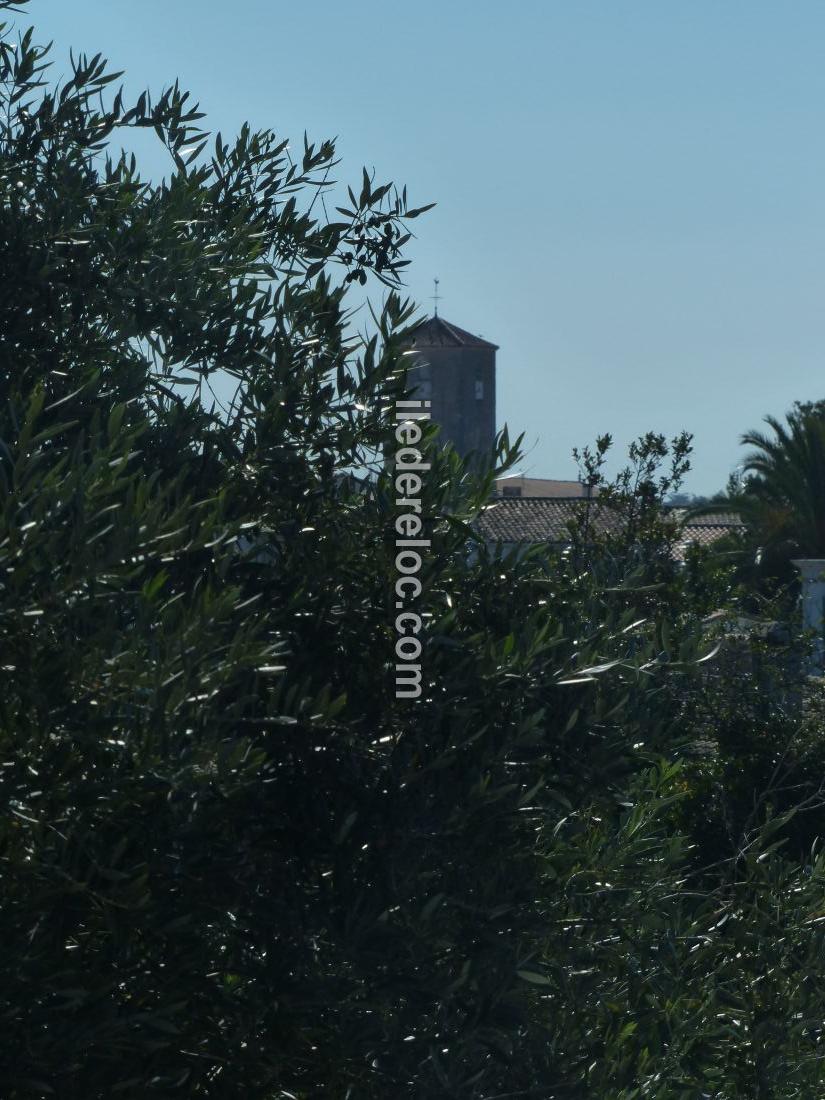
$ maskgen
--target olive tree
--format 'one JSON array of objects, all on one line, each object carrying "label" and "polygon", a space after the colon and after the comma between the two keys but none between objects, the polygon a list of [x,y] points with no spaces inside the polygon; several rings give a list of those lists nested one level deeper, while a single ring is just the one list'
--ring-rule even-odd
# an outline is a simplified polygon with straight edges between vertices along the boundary
[{"label": "olive tree", "polygon": [[[424,433],[430,467],[420,502],[431,546],[422,564],[419,609],[426,627],[423,691],[415,701],[394,697],[395,499],[390,406],[405,393],[406,330],[414,311],[399,290],[410,209],[405,193],[365,175],[346,196],[333,201],[334,145],[304,141],[298,153],[272,131],[208,138],[198,109],[178,86],[127,103],[102,58],[79,56],[63,84],[49,83],[48,58],[33,32],[4,26],[0,43],[0,627],[0,792],[2,1095],[10,1097],[419,1097],[750,1095],[814,1096],[820,1086],[817,966],[822,863],[814,853],[809,874],[769,849],[764,831],[698,891],[687,834],[674,810],[689,784],[679,759],[679,688],[705,642],[682,629],[677,660],[661,660],[664,598],[650,626],[647,597],[631,574],[561,571],[540,551],[509,555],[480,543],[472,524],[514,453],[504,432],[486,464],[468,466]],[[169,152],[168,174],[148,181],[121,147],[130,128],[148,128]],[[367,284],[384,295],[362,333],[352,323],[353,292]],[[758,957],[763,935],[777,943],[769,961]]]}]

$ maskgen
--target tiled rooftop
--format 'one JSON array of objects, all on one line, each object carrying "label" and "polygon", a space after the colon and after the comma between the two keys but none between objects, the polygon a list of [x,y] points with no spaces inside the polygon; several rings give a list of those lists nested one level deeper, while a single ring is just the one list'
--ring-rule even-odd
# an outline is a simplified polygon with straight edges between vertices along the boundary
[{"label": "tiled rooftop", "polygon": [[[570,540],[570,523],[589,523],[594,531],[600,533],[620,533],[624,522],[617,512],[596,500],[588,501],[582,498],[508,497],[498,498],[487,507],[477,522],[477,528],[488,541],[512,544],[544,542],[562,544]],[[730,532],[745,529],[738,517],[732,514],[694,518],[685,522],[675,551],[678,558],[683,557],[687,546],[692,543],[709,545]],[[669,514],[676,519],[683,520],[686,514],[685,509],[673,509]]]},{"label": "tiled rooftop", "polygon": [[616,513],[595,501],[588,501],[583,498],[522,497],[518,498],[503,497],[495,500],[484,511],[478,521],[478,528],[487,540],[511,543],[528,542],[566,542],[569,538],[569,524],[573,522],[582,523],[587,519],[597,531],[620,531],[622,524]]}]

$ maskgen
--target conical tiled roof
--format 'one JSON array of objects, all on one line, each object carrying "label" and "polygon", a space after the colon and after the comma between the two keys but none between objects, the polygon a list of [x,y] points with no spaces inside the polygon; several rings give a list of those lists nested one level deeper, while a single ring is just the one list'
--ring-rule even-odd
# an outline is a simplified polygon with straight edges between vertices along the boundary
[{"label": "conical tiled roof", "polygon": [[452,324],[437,316],[423,320],[412,329],[410,335],[413,346],[417,348],[440,347],[459,347],[482,348],[497,350],[498,346]]}]

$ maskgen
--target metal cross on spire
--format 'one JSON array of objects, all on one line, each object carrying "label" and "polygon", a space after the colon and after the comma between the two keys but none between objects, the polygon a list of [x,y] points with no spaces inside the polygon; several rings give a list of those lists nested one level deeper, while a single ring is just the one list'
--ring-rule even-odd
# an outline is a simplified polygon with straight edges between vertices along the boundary
[{"label": "metal cross on spire", "polygon": [[432,297],[434,304],[434,316],[438,318],[438,303],[441,299],[438,289],[440,280],[436,277],[434,280],[434,294]]}]

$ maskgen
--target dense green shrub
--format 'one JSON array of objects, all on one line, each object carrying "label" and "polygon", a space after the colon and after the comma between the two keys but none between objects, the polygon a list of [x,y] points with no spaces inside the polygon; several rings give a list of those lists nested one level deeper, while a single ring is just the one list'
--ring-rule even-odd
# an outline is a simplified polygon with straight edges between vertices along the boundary
[{"label": "dense green shrub", "polygon": [[[657,589],[643,570],[665,565],[654,524],[638,540],[585,569],[535,553],[507,556],[477,543],[471,522],[488,500],[492,476],[433,449],[422,502],[433,545],[424,562],[425,693],[415,702],[393,696],[394,489],[377,459],[389,439],[388,404],[403,391],[404,333],[412,311],[393,289],[401,269],[407,199],[365,177],[332,224],[316,201],[335,150],[306,144],[299,165],[275,135],[247,132],[205,157],[197,111],[177,88],[126,107],[100,60],[80,58],[64,85],[50,89],[33,34],[12,46],[8,27],[0,49],[0,233],[0,791],[2,1095],[8,1097],[394,1097],[808,1097],[820,1094],[822,861],[815,853],[805,868],[768,849],[784,819],[761,825],[700,882],[682,805],[697,784],[679,748],[697,737],[684,709],[707,647],[700,615],[674,572]],[[150,127],[170,150],[170,176],[158,183],[143,182],[131,157],[108,155],[121,128]],[[348,287],[376,276],[391,287],[371,332],[359,338],[348,323]],[[490,462],[505,468],[513,457],[504,436]]]}]

